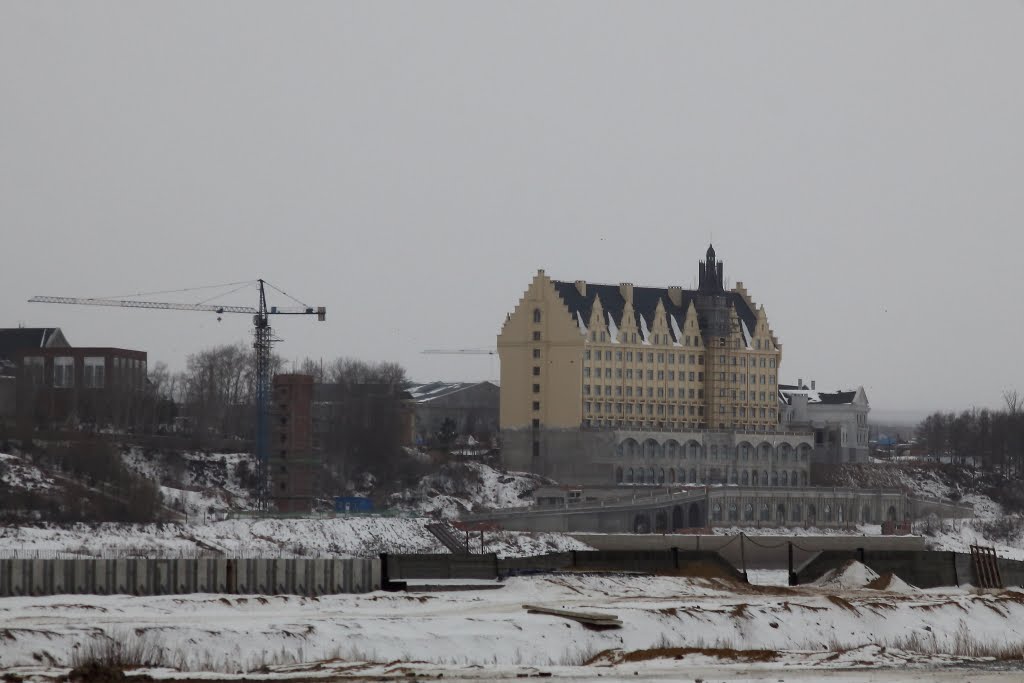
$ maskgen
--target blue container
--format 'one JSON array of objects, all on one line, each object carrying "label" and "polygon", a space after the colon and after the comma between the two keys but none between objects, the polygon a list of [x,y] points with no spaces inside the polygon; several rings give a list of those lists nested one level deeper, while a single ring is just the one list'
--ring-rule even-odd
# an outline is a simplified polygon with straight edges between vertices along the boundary
[{"label": "blue container", "polygon": [[373,512],[373,505],[370,499],[363,497],[334,497],[334,508],[335,512],[353,512],[360,513]]}]

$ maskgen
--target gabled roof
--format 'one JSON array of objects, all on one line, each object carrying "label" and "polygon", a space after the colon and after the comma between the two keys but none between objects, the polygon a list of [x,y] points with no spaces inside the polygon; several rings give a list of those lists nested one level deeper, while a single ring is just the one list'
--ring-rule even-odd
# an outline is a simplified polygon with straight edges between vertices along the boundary
[{"label": "gabled roof", "polygon": [[410,399],[417,403],[424,403],[473,387],[484,385],[490,385],[496,388],[498,387],[491,382],[459,382],[449,383],[438,381],[424,384],[415,384],[408,387],[404,390],[408,393]]},{"label": "gabled roof", "polygon": [[[589,322],[595,298],[599,296],[604,311],[612,315],[617,324],[621,324],[625,303],[619,285],[586,283],[586,295],[581,295],[574,282],[552,280],[553,285],[573,316],[580,315],[585,325]],[[700,292],[693,290],[682,290],[681,306],[675,306],[669,297],[668,288],[642,287],[633,287],[633,309],[637,317],[637,326],[642,326],[638,317],[642,316],[649,326],[653,322],[658,303],[662,301],[667,317],[674,317],[681,326],[691,301],[696,305],[696,298]],[[730,304],[734,307],[739,318],[751,331],[756,327],[757,315],[748,305],[745,299],[737,292],[724,292],[716,296],[725,296]]]},{"label": "gabled roof", "polygon": [[68,346],[67,342],[59,328],[7,328],[0,330],[0,358],[10,359],[19,351],[37,348],[62,347]]}]

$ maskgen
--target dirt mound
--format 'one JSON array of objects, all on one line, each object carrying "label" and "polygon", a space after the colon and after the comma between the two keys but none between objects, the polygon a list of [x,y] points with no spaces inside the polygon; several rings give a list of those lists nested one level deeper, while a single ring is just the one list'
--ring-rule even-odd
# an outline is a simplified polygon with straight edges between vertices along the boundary
[{"label": "dirt mound", "polygon": [[877,578],[867,583],[865,587],[870,589],[901,593],[911,593],[917,590],[917,588],[907,583],[891,572],[886,572]]},{"label": "dirt mound", "polygon": [[833,589],[855,589],[864,588],[868,583],[877,580],[879,576],[875,571],[856,560],[850,560],[837,568],[829,571],[809,585],[817,587]]}]

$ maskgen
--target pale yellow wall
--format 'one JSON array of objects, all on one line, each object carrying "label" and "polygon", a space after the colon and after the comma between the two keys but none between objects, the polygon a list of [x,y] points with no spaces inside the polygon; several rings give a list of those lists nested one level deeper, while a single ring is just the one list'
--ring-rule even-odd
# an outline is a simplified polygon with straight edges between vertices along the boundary
[{"label": "pale yellow wall", "polygon": [[[502,430],[529,427],[536,418],[541,427],[554,428],[578,427],[581,423],[581,358],[584,341],[578,325],[557,293],[549,278],[540,270],[498,335],[497,345],[501,368],[500,422]],[[540,323],[534,323],[534,310],[540,310]],[[532,392],[535,384],[539,385],[539,393]],[[539,402],[539,410],[534,410],[534,402]],[[539,368],[539,375],[534,375],[534,368]],[[539,333],[540,339],[534,340],[535,333]],[[535,351],[539,352],[540,358],[534,358]]]},{"label": "pale yellow wall", "polygon": [[[732,313],[732,332],[725,340],[704,338],[692,304],[683,320],[676,320],[682,337],[679,344],[672,339],[672,326],[661,305],[649,325],[649,343],[645,343],[633,317],[630,285],[619,286],[627,301],[622,320],[616,322],[618,337],[614,341],[600,300],[595,301],[585,336],[542,270],[532,282],[497,338],[501,368],[501,425],[504,430],[529,427],[536,418],[540,427],[575,428],[588,421],[595,426],[652,429],[745,429],[770,432],[777,427],[777,387],[781,348],[768,325],[764,308],[755,306],[744,289],[740,292],[758,314],[749,349],[744,345],[737,315]],[[533,323],[534,308],[541,311],[541,323]],[[541,359],[533,359],[534,348],[539,350]],[[533,341],[533,332],[540,332],[541,340]],[[535,395],[531,388],[538,383],[540,391]],[[539,411],[532,408],[534,400],[540,403]]]}]

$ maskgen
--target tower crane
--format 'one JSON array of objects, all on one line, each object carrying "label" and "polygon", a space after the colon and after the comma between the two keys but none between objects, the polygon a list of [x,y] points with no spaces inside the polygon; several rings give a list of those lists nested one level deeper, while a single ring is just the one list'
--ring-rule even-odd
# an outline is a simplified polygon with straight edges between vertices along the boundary
[{"label": "tower crane", "polygon": [[[258,471],[258,507],[265,511],[269,506],[268,493],[269,415],[271,375],[271,351],[274,340],[269,322],[270,315],[316,315],[318,321],[325,321],[326,307],[309,307],[261,278],[257,280],[259,297],[257,307],[199,303],[193,304],[113,298],[96,298],[36,296],[29,299],[29,303],[44,303],[211,312],[221,315],[231,313],[249,314],[253,316],[254,333],[256,421],[255,443]],[[268,286],[299,304],[289,307],[267,306],[264,286]],[[255,283],[245,282],[220,286],[243,285],[238,289]],[[210,289],[209,286],[194,289]]]}]

